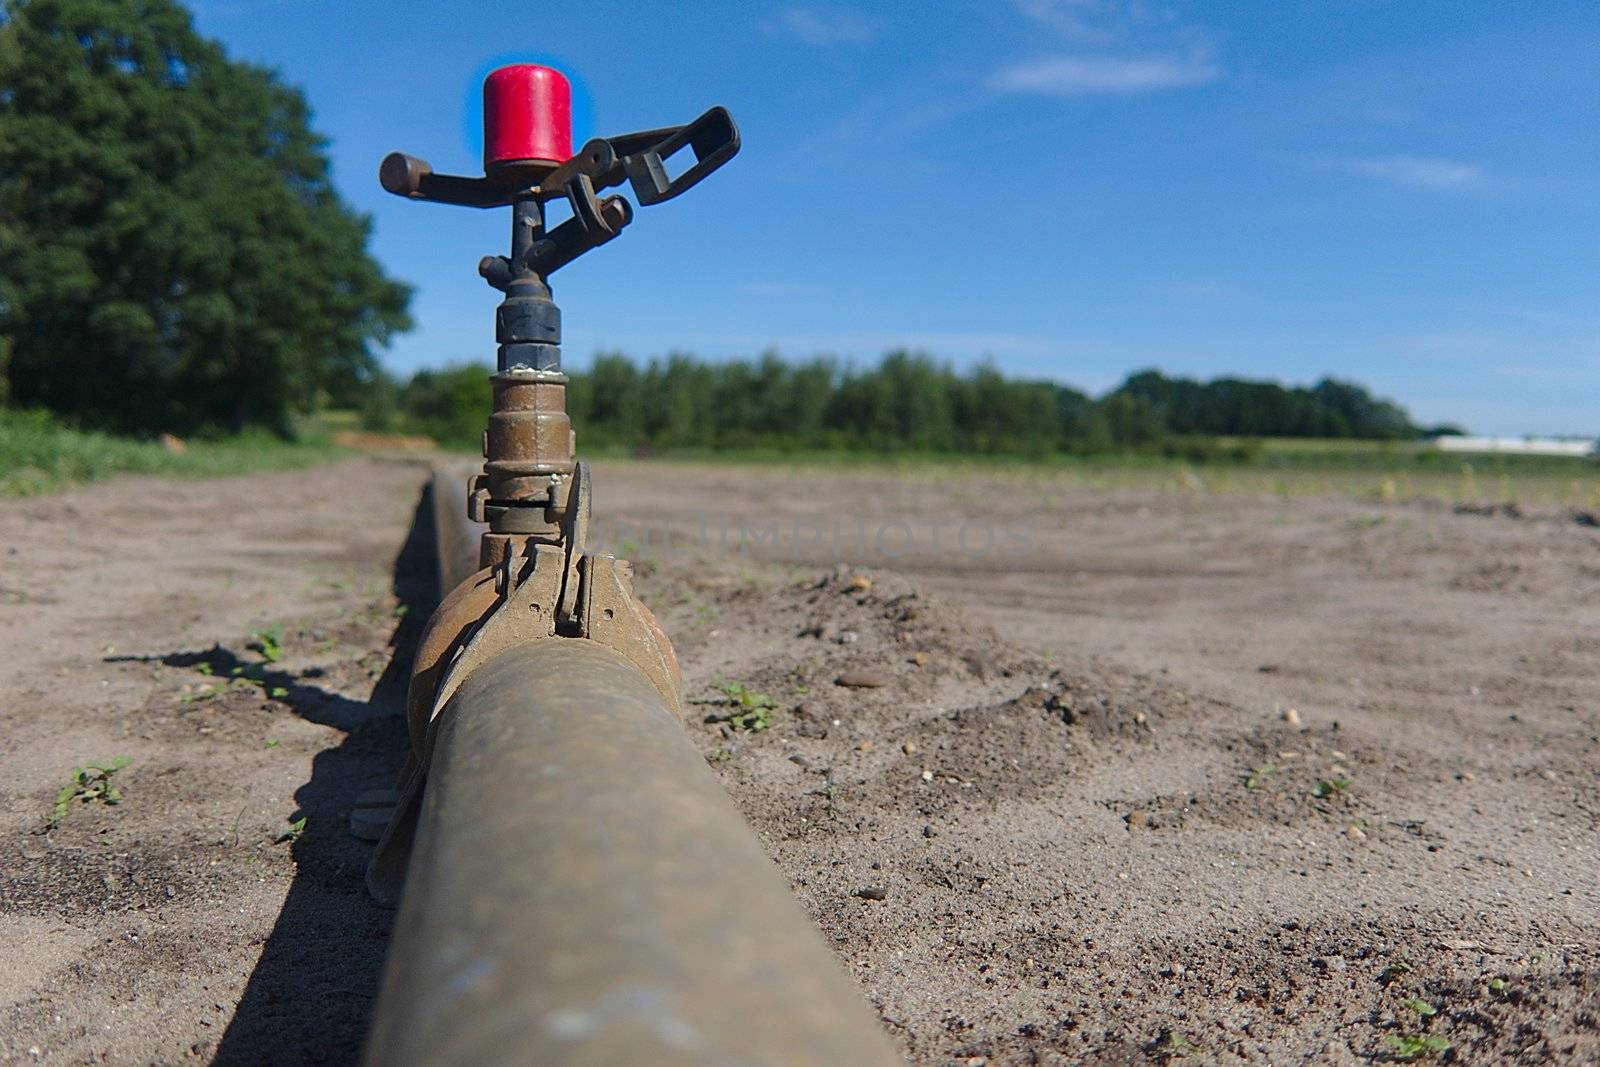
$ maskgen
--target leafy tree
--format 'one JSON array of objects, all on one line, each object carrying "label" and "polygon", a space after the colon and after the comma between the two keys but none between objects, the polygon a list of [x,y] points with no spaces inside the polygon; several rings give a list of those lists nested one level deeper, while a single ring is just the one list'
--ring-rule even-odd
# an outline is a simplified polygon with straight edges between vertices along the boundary
[{"label": "leafy tree", "polygon": [[[1180,435],[1347,437],[1374,439],[1410,439],[1421,433],[1405,410],[1393,402],[1373,397],[1367,389],[1354,383],[1325,378],[1310,388],[1286,387],[1274,382],[1222,377],[1205,383],[1185,378],[1169,378],[1154,369],[1131,374],[1102,404],[1108,404],[1120,396],[1149,409],[1169,433]],[[1121,417],[1126,417],[1135,409],[1120,401]]]},{"label": "leafy tree", "polygon": [[228,59],[220,45],[196,34],[187,11],[174,0],[3,0],[0,28],[0,353],[9,350],[10,403],[46,406],[84,422],[122,430],[237,428],[252,422],[284,432],[292,412],[313,407],[323,395],[353,396],[378,370],[371,348],[408,326],[408,288],[386,277],[366,250],[371,223],[342,202],[330,183],[325,141],[311,129],[308,103],[271,70]]},{"label": "leafy tree", "polygon": [[[474,445],[479,443],[492,403],[492,391],[489,380],[493,368],[477,364],[464,364],[443,369],[418,371],[401,390],[397,405],[406,416],[400,428],[416,430],[443,442]],[[394,420],[384,429],[392,429],[399,420]],[[369,417],[369,425],[377,426]]]}]

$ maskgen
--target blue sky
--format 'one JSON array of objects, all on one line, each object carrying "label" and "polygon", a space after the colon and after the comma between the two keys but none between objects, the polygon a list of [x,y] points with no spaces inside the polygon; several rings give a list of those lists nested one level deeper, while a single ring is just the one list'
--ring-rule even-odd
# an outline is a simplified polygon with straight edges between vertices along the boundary
[{"label": "blue sky", "polygon": [[306,89],[346,198],[376,219],[375,251],[392,273],[414,285],[417,328],[383,355],[394,370],[493,357],[493,292],[475,274],[476,259],[508,243],[504,213],[409,203],[380,192],[375,167],[388,150],[405,150],[450,173],[481,173],[478,103],[482,75],[503,61],[549,61],[572,76],[578,97],[576,139],[688,121],[713,102],[729,107],[744,133],[741,156],[679,201],[641,211],[621,238],[556,275],[569,365],[582,366],[602,347],[647,357],[676,349],[712,356],[828,353],[864,362],[899,344],[1101,391],[1146,365],[1200,377],[1228,373],[1306,382],[1328,373],[1364,381],[1428,421],[1460,421],[1477,432],[1600,432],[1600,3],[1578,2],[987,0],[836,4],[739,2],[522,4],[439,0],[197,0],[198,28]]}]

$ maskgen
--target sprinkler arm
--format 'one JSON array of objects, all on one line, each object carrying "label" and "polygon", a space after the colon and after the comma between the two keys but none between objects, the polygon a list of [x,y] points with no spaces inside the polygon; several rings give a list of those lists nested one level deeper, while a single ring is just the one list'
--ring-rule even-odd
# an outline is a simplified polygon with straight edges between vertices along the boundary
[{"label": "sprinkler arm", "polygon": [[[738,129],[725,107],[712,107],[689,124],[590,140],[576,156],[560,165],[534,161],[502,166],[480,178],[436,174],[426,160],[396,152],[383,159],[379,180],[386,191],[410,199],[481,208],[506,206],[530,196],[542,203],[569,194],[568,185],[575,178],[586,175],[596,192],[629,182],[641,207],[661,203],[684,193],[734,156],[741,146]],[[665,162],[686,147],[692,151],[696,161],[676,178],[669,178]]]}]

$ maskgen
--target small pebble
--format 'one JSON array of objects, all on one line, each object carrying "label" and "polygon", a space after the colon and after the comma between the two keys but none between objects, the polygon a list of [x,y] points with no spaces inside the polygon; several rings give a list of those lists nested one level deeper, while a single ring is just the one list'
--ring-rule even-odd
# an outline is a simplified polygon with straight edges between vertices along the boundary
[{"label": "small pebble", "polygon": [[931,770],[926,770],[926,769],[921,772],[921,781],[930,782],[933,780],[933,774]]},{"label": "small pebble", "polygon": [[853,895],[864,900],[881,901],[886,899],[888,894],[886,888],[881,886],[866,886],[855,891]]},{"label": "small pebble", "polygon": [[869,750],[874,746],[871,740],[864,739],[857,742],[854,747],[857,752],[865,752]]},{"label": "small pebble", "polygon": [[836,635],[834,639],[836,643],[843,645],[853,644],[859,641],[859,633],[849,630],[843,630]]},{"label": "small pebble", "polygon": [[884,675],[875,671],[865,670],[846,671],[835,679],[835,684],[842,687],[857,688],[878,688],[888,685],[889,679]]},{"label": "small pebble", "polygon": [[923,837],[929,839],[937,836],[937,830],[930,824],[924,826],[922,833]]},{"label": "small pebble", "polygon": [[1293,708],[1289,708],[1282,713],[1282,718],[1285,723],[1292,726],[1297,726],[1301,725],[1301,718],[1297,710]]},{"label": "small pebble", "polygon": [[1125,818],[1125,822],[1128,828],[1132,829],[1144,827],[1148,824],[1148,814],[1142,811],[1132,811]]},{"label": "small pebble", "polygon": [[1363,830],[1358,826],[1352,825],[1346,830],[1346,836],[1352,840],[1363,840],[1367,836]]},{"label": "small pebble", "polygon": [[858,574],[851,579],[847,586],[848,591],[855,591],[864,592],[870,589],[872,585],[872,581],[868,576]]},{"label": "small pebble", "polygon": [[918,750],[918,746],[913,742],[908,740],[903,743],[901,747],[903,753],[908,755],[915,754]]},{"label": "small pebble", "polygon": [[919,650],[912,654],[911,660],[916,666],[921,667],[925,666],[929,660],[928,654],[924,651]]}]

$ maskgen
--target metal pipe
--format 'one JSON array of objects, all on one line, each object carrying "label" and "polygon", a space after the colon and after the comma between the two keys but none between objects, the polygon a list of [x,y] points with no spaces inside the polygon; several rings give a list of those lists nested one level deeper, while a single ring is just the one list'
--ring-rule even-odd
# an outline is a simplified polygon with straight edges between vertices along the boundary
[{"label": "metal pipe", "polygon": [[471,522],[466,516],[467,502],[463,477],[442,467],[435,467],[431,484],[431,498],[439,580],[439,594],[441,598],[449,593],[479,569],[480,539],[484,524]]},{"label": "metal pipe", "polygon": [[730,799],[643,674],[614,652],[584,639],[552,638],[511,648],[469,675],[441,714],[421,819],[366,1058],[373,1065],[536,1063],[558,1065],[887,1065],[901,1062]]}]

